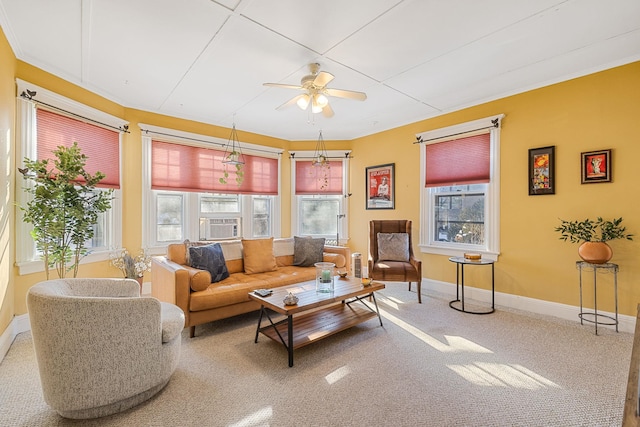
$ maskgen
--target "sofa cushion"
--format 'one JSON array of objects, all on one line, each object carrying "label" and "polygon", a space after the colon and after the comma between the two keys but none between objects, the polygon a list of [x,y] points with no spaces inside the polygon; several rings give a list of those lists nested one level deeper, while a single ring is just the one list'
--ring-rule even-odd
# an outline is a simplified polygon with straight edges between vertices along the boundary
[{"label": "sofa cushion", "polygon": [[246,274],[254,274],[277,270],[277,265],[273,250],[273,237],[265,239],[242,239],[242,243],[244,256],[244,270]]},{"label": "sofa cushion", "polygon": [[323,251],[325,242],[325,238],[315,238],[294,236],[294,260],[293,265],[300,266],[307,266],[305,267],[313,266],[315,263],[323,261]]},{"label": "sofa cushion", "polygon": [[407,233],[378,233],[377,237],[378,251],[378,260],[398,261],[409,262],[409,242]]},{"label": "sofa cushion", "polygon": [[220,244],[216,243],[211,245],[199,246],[193,246],[189,247],[189,258],[191,262],[191,266],[194,268],[208,271],[211,275],[211,282],[214,283],[229,277],[229,275],[222,250]]},{"label": "sofa cushion", "polygon": [[[191,293],[190,300],[190,311],[194,312],[213,309],[250,301],[248,293],[256,289],[263,288],[291,287],[292,289],[304,286],[309,289],[315,289],[315,268],[309,267],[287,266],[274,271],[249,275],[242,273],[231,274],[229,278],[209,286],[206,290]],[[255,309],[260,309],[257,303]]]}]

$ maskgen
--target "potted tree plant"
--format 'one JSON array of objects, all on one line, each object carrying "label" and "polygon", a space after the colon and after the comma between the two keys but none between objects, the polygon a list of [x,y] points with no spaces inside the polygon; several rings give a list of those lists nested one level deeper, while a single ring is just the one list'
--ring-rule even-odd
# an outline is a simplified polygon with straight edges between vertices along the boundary
[{"label": "potted tree plant", "polygon": [[58,276],[63,279],[69,271],[73,271],[73,278],[77,275],[80,260],[89,253],[85,243],[94,237],[94,227],[97,222],[99,214],[108,210],[111,204],[112,190],[97,190],[96,185],[106,176],[100,172],[91,175],[84,169],[87,158],[81,151],[76,142],[70,147],[59,146],[54,152],[53,168],[49,166],[49,160],[36,160],[24,159],[24,168],[19,169],[25,180],[30,181],[25,190],[31,195],[31,199],[22,210],[24,214],[23,220],[33,226],[31,234],[44,261],[46,276],[49,280],[49,268],[55,266]]},{"label": "potted tree plant", "polygon": [[578,249],[578,254],[584,261],[595,264],[600,264],[608,262],[614,253],[611,248],[606,242],[611,240],[620,239],[632,240],[633,235],[626,232],[626,227],[621,225],[623,218],[619,218],[611,220],[605,220],[598,216],[596,220],[586,219],[583,221],[568,221],[560,219],[561,224],[554,230],[561,233],[561,240],[573,243],[578,243],[582,242]]}]

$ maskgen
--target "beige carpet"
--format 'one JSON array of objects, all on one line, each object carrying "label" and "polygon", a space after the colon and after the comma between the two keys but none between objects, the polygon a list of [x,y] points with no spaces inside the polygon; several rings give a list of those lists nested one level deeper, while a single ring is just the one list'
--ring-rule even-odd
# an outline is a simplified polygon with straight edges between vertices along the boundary
[{"label": "beige carpet", "polygon": [[288,368],[285,349],[263,336],[254,344],[256,313],[216,322],[197,328],[197,338],[188,339],[188,331],[184,330],[181,361],[168,386],[153,399],[124,413],[93,421],[75,422],[61,418],[45,404],[41,394],[30,334],[20,333],[0,367],[0,426],[114,425],[146,426],[619,426],[621,422],[633,335],[602,327],[599,336],[594,335],[594,326],[500,309],[491,315],[478,316],[460,313],[448,308],[448,297],[426,294],[420,306],[414,294],[406,291],[406,285],[392,284],[378,296],[383,315],[384,328],[375,320],[296,351],[294,368]]}]

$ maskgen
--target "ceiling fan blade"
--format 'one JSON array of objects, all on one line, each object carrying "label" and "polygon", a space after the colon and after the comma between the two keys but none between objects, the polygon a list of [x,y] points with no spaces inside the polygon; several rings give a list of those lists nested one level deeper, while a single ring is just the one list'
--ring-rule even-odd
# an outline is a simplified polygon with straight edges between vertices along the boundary
[{"label": "ceiling fan blade", "polygon": [[323,108],[322,112],[323,116],[327,118],[330,118],[334,116],[334,113],[329,103]]},{"label": "ceiling fan blade", "polygon": [[304,97],[305,95],[306,94],[302,94],[294,97],[284,103],[276,108],[276,110],[281,110],[279,109],[285,108],[292,105],[296,105],[298,100]]},{"label": "ceiling fan blade", "polygon": [[324,87],[335,78],[334,77],[331,73],[321,71],[316,77],[313,82],[314,85],[318,87]]},{"label": "ceiling fan blade", "polygon": [[327,95],[341,98],[345,98],[350,99],[362,101],[366,100],[367,97],[365,93],[361,92],[347,90],[326,88],[323,92]]},{"label": "ceiling fan blade", "polygon": [[306,90],[302,86],[296,85],[281,84],[275,83],[263,83],[264,86],[274,87],[283,88],[293,89],[302,90]]}]

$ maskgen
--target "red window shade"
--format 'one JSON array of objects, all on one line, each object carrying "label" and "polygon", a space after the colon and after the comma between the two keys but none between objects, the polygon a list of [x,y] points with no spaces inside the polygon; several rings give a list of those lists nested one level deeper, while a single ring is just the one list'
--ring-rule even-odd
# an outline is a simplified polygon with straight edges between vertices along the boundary
[{"label": "red window shade", "polygon": [[490,182],[490,134],[486,133],[468,137],[431,144],[426,146],[426,177],[425,186],[430,187],[485,183]]},{"label": "red window shade", "polygon": [[71,147],[76,141],[82,153],[87,156],[85,170],[92,175],[99,171],[105,174],[105,178],[96,186],[110,188],[120,188],[119,132],[107,129],[42,109],[37,109],[37,156],[38,160],[50,159],[50,166],[55,158],[53,152],[58,146]]},{"label": "red window shade", "polygon": [[152,189],[159,190],[226,193],[239,194],[255,194],[278,195],[278,159],[243,154],[245,164],[242,170],[244,174],[242,183],[239,187],[236,183],[235,165],[227,165],[228,176],[226,185],[220,182],[220,178],[224,178],[224,167],[222,163],[224,151],[220,150],[196,147],[158,141],[152,141]]},{"label": "red window shade", "polygon": [[342,186],[343,178],[342,161],[329,161],[330,168],[313,166],[311,161],[296,161],[296,195],[341,195],[343,192]]}]

